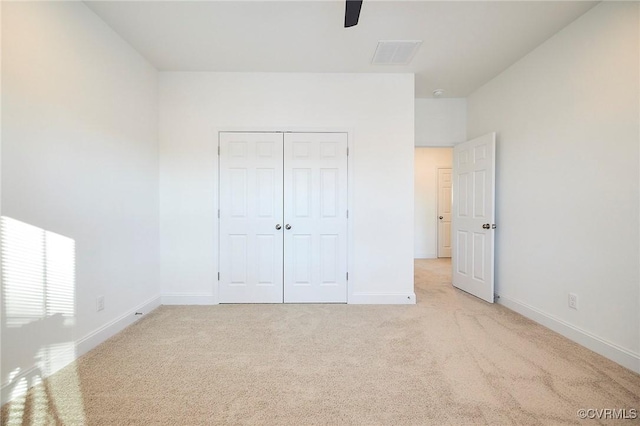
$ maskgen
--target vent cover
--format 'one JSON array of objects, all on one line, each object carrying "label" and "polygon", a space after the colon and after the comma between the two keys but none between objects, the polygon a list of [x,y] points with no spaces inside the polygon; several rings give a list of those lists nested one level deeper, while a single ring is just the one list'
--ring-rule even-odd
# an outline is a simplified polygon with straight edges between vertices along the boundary
[{"label": "vent cover", "polygon": [[372,64],[389,65],[405,65],[410,63],[422,42],[421,40],[384,40],[378,42],[378,44],[372,60]]}]

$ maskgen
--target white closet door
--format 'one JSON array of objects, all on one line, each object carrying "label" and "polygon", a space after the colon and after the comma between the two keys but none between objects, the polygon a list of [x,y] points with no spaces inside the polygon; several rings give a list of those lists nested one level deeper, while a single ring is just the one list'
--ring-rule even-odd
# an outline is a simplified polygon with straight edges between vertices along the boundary
[{"label": "white closet door", "polygon": [[286,133],[284,139],[284,187],[285,201],[284,302],[289,303],[346,303],[347,297],[347,133]]},{"label": "white closet door", "polygon": [[220,262],[219,299],[221,303],[283,303],[283,133],[220,133],[220,222]]}]

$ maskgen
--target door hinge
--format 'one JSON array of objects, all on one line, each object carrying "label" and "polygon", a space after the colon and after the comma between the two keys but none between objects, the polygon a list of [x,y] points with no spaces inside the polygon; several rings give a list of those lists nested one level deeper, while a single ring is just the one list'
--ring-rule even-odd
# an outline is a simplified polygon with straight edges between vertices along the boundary
[{"label": "door hinge", "polygon": [[349,218],[349,210],[347,210],[346,213],[346,218]]},{"label": "door hinge", "polygon": [[218,277],[218,281],[220,281],[220,273],[219,271],[217,275]]},{"label": "door hinge", "polygon": [[218,214],[218,218],[220,218],[220,209],[218,209],[217,216]]},{"label": "door hinge", "polygon": [[346,148],[347,156],[349,156],[349,147]]},{"label": "door hinge", "polygon": [[219,157],[220,155],[220,146],[218,146],[217,151]]},{"label": "door hinge", "polygon": [[347,271],[346,276],[346,277],[347,282],[349,278],[349,274]]}]

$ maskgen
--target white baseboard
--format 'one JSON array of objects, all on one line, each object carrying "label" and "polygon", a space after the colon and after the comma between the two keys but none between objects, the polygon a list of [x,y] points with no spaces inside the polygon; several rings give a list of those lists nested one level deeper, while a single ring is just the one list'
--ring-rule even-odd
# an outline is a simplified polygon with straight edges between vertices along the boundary
[{"label": "white baseboard", "polygon": [[415,293],[411,292],[412,293],[353,293],[348,299],[349,304],[416,304],[416,298]]},{"label": "white baseboard", "polygon": [[[55,370],[48,371],[46,376],[41,378],[48,377],[66,366],[81,356],[140,319],[155,309],[160,306],[161,297],[155,296],[115,319],[111,321],[80,339],[74,342],[69,349],[55,355],[54,358],[48,360],[48,364],[56,366]],[[3,405],[11,400],[11,383],[4,383],[0,390],[0,405]],[[36,372],[40,375],[46,373],[43,371],[39,371],[38,366],[34,366],[20,373],[20,377],[27,377]],[[142,313],[142,315],[136,315],[136,311]],[[20,395],[12,395],[16,397]]]},{"label": "white baseboard", "polygon": [[[17,397],[23,394],[25,392],[21,392],[17,395],[11,395],[13,390],[12,386],[11,386],[13,382],[7,382],[9,383],[4,383],[0,389],[0,406],[1,406],[11,401],[12,397]],[[38,366],[34,366],[20,373],[20,377],[29,377],[34,373],[38,371]]]},{"label": "white baseboard", "polygon": [[525,303],[506,296],[500,295],[496,302],[548,328],[577,343],[623,366],[637,373],[640,373],[640,354],[607,341],[575,326],[561,319],[537,309]]},{"label": "white baseboard", "polygon": [[209,294],[178,293],[166,293],[161,295],[161,301],[162,305],[214,305],[218,304],[217,298],[213,295]]},{"label": "white baseboard", "polygon": [[[161,305],[161,297],[155,296],[142,304],[104,325],[76,342],[76,352],[77,356],[81,356],[140,319]],[[142,313],[142,315],[136,315],[136,311]]]},{"label": "white baseboard", "polygon": [[[415,293],[354,293],[348,300],[348,304],[416,304]],[[219,304],[214,295],[208,294],[178,293],[166,293],[161,296],[161,305],[215,305]]]}]

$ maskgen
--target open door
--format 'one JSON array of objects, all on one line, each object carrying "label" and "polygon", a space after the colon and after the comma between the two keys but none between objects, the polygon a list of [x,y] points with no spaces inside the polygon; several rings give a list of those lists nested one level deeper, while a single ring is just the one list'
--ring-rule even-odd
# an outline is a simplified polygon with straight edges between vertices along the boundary
[{"label": "open door", "polygon": [[495,133],[491,133],[455,146],[453,152],[453,184],[452,251],[453,285],[492,304],[494,300],[494,244],[495,222]]}]

